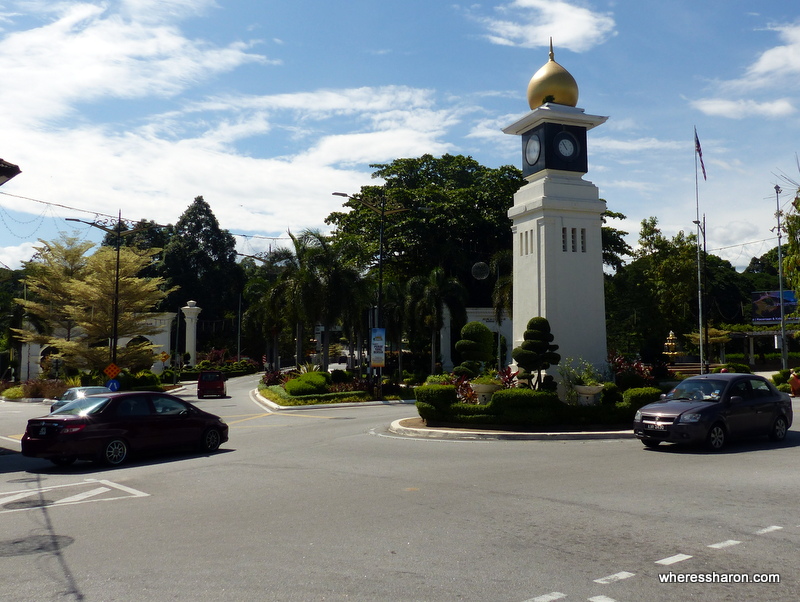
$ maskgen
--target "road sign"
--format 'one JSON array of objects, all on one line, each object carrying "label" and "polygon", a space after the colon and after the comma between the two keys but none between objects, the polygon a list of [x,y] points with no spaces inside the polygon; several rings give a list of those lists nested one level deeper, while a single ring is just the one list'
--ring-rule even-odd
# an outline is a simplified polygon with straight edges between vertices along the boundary
[{"label": "road sign", "polygon": [[115,379],[119,374],[121,370],[118,366],[113,363],[111,363],[104,369],[104,373],[111,379]]},{"label": "road sign", "polygon": [[170,355],[166,352],[161,352],[161,355],[160,353],[159,357],[162,362],[165,362],[170,359]]},{"label": "road sign", "polygon": [[121,385],[119,381],[115,379],[111,379],[105,383],[106,387],[113,392],[115,392],[119,390]]}]

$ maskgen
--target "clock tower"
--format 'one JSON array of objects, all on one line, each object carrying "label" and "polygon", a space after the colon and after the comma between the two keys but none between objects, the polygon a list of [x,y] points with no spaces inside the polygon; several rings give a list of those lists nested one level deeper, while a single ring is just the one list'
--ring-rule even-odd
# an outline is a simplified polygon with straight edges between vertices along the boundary
[{"label": "clock tower", "polygon": [[578,88],[574,79],[554,58],[551,40],[549,61],[531,78],[527,95],[531,112],[504,129],[504,133],[522,136],[522,170],[527,183],[515,194],[513,207],[507,212],[512,221],[513,243],[513,331],[515,348],[521,344],[527,322],[538,315],[547,318],[562,358],[583,359],[602,369],[607,361],[601,226],[601,216],[606,207],[596,186],[582,178],[588,170],[587,131],[605,122],[607,117],[586,114],[583,109],[577,108]]}]

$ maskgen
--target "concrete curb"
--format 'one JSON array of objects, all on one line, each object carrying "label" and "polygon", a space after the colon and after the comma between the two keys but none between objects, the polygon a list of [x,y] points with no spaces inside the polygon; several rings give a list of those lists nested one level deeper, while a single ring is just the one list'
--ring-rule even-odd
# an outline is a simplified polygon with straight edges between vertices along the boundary
[{"label": "concrete curb", "polygon": [[613,431],[576,431],[554,432],[522,432],[435,428],[424,428],[404,426],[403,422],[416,419],[405,418],[392,422],[388,431],[397,435],[414,438],[456,440],[466,441],[477,440],[521,440],[544,441],[569,440],[634,439],[633,430]]}]

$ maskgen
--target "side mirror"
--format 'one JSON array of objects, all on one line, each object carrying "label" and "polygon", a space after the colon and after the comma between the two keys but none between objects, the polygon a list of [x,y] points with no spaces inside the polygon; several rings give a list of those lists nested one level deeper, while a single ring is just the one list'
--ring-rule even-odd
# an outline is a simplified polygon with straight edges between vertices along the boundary
[{"label": "side mirror", "polygon": [[729,404],[734,405],[743,403],[744,399],[740,396],[732,396],[728,399]]}]

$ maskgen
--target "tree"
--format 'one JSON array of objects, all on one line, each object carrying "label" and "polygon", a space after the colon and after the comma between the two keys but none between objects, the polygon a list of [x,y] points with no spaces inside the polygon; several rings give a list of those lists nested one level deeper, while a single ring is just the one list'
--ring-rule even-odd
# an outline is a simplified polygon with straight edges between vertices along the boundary
[{"label": "tree", "polygon": [[87,269],[88,260],[86,254],[94,245],[90,242],[62,233],[58,239],[50,242],[39,240],[40,245],[34,246],[36,253],[32,259],[24,265],[26,293],[25,298],[16,298],[15,302],[23,308],[28,327],[15,329],[17,338],[24,342],[42,345],[47,345],[54,333],[58,331],[63,338],[70,340],[75,325],[71,314],[67,311],[66,302],[69,298],[67,289],[69,281],[82,278]]},{"label": "tree", "polygon": [[457,278],[447,276],[443,268],[437,266],[425,277],[416,276],[408,282],[408,315],[414,316],[414,321],[410,324],[412,328],[416,326],[429,334],[430,338],[431,358],[431,373],[435,373],[436,369],[437,350],[436,339],[444,324],[444,307],[448,308],[456,323],[465,321],[465,311],[466,291]]},{"label": "tree", "polygon": [[469,304],[488,306],[491,291],[473,279],[470,272],[474,263],[487,260],[497,252],[511,247],[511,222],[506,213],[513,204],[513,195],[525,181],[517,168],[509,166],[493,169],[482,166],[470,157],[447,155],[437,158],[428,154],[418,158],[398,159],[389,164],[374,165],[373,177],[385,180],[383,186],[366,186],[343,205],[350,211],[332,213],[325,221],[334,227],[333,236],[338,240],[349,240],[347,259],[357,266],[374,265],[379,254],[380,216],[364,205],[362,200],[379,207],[383,202],[387,210],[403,208],[408,210],[384,217],[383,270],[388,279],[404,283],[417,276],[425,278],[437,267],[445,266],[448,275],[458,278],[469,290]]},{"label": "tree", "polygon": [[607,210],[600,216],[603,224],[601,230],[602,250],[603,264],[611,268],[616,272],[622,268],[625,262],[624,257],[632,257],[633,251],[624,238],[629,233],[606,225],[609,219],[627,219],[624,214]]},{"label": "tree", "polygon": [[523,341],[520,346],[512,349],[512,356],[520,368],[517,377],[519,381],[526,381],[527,388],[541,390],[551,390],[555,388],[555,383],[553,377],[549,375],[543,375],[544,371],[560,362],[561,356],[557,353],[558,345],[553,344],[554,336],[551,332],[549,321],[543,317],[534,317],[528,321],[526,329],[523,334]]},{"label": "tree", "polygon": [[[243,272],[236,260],[235,239],[227,230],[221,229],[209,205],[202,196],[198,196],[178,220],[163,252],[163,266],[159,275],[165,278],[173,287],[174,292],[169,295],[164,306],[175,312],[189,300],[195,300],[202,309],[201,320],[222,320],[228,315],[235,315],[244,283]],[[197,339],[210,343],[210,336],[200,332]],[[232,331],[222,346],[232,343]]]},{"label": "tree", "polygon": [[[116,250],[104,246],[88,258],[83,255],[92,245],[66,236],[59,241],[43,243],[38,258],[30,262],[29,290],[36,298],[32,300],[16,299],[41,324],[40,331],[16,329],[21,340],[52,346],[56,351],[55,357],[63,360],[68,367],[102,370],[109,363],[109,342],[112,338],[114,317],[113,310],[115,298],[119,300],[117,333],[120,338],[146,337],[157,333],[158,329],[148,325],[148,314],[168,292],[161,278],[139,278],[138,274],[149,264],[152,253],[138,253],[131,249],[121,247],[119,258],[119,295],[116,295],[117,273]],[[145,342],[118,348],[117,363],[122,368],[140,369],[151,365],[153,360],[153,346]],[[53,280],[55,274],[63,274],[63,280]]]}]

